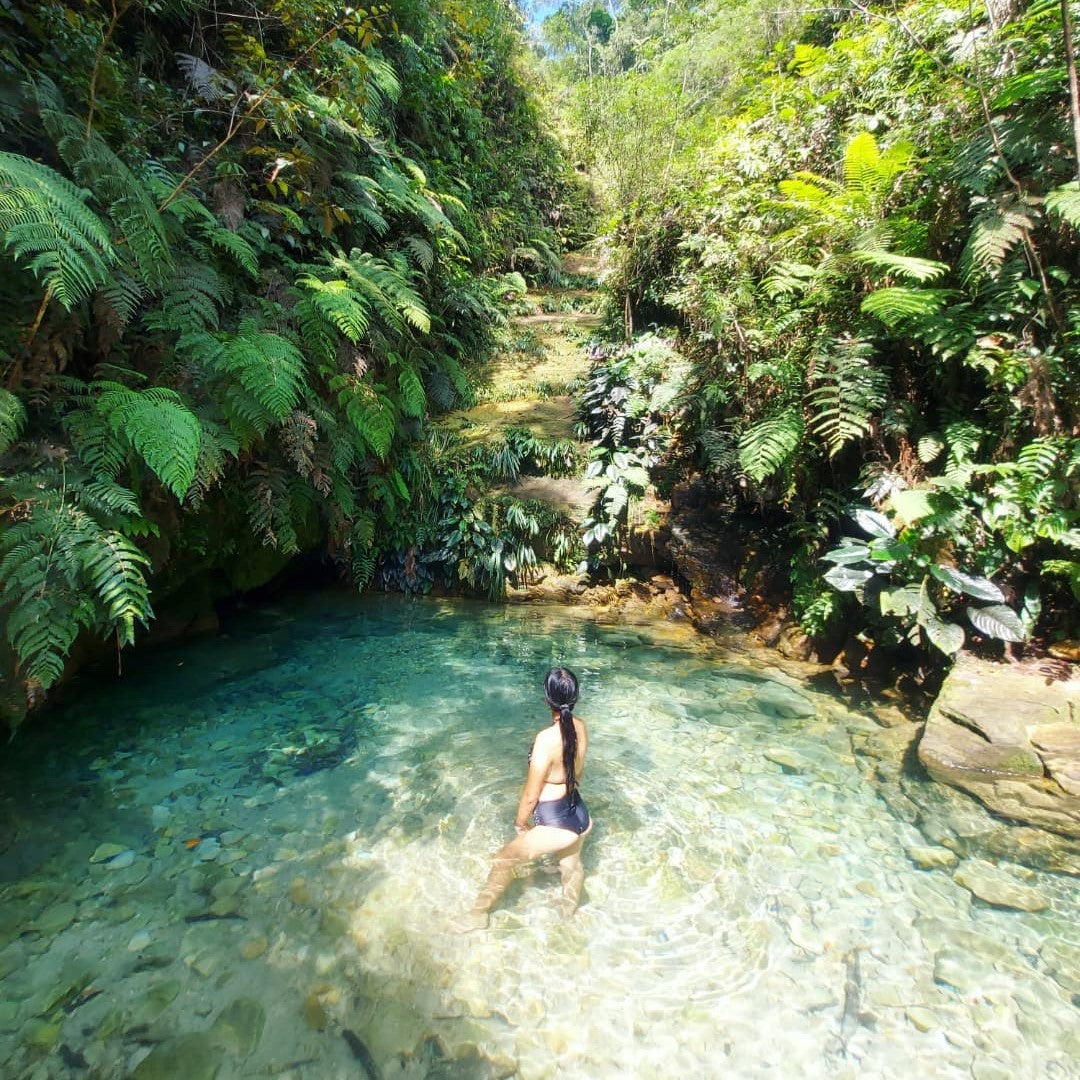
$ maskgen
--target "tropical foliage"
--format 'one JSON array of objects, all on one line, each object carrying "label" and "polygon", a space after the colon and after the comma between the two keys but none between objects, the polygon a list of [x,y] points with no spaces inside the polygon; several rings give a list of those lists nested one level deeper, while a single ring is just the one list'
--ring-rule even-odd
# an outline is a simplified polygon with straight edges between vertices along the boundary
[{"label": "tropical foliage", "polygon": [[8,316],[0,330],[0,611],[10,649],[4,679],[32,698],[56,682],[77,636],[85,631],[128,645],[159,603],[197,575],[221,592],[260,583],[300,550],[320,550],[360,585],[414,541],[402,531],[427,499],[426,419],[470,397],[469,364],[488,347],[507,279],[550,270],[564,229],[581,228],[584,197],[540,123],[523,57],[519,15],[501,0],[386,2],[358,9],[314,2],[242,0],[227,12],[181,0],[74,5],[13,2],[0,8],[5,33],[0,50],[0,299]]},{"label": "tropical foliage", "polygon": [[[768,21],[756,3],[626,4],[602,34],[587,21],[595,5],[568,4],[545,25],[553,69],[563,80],[564,115],[595,154],[607,182],[610,308],[628,333],[651,321],[678,328],[679,348],[692,362],[676,433],[733,510],[786,522],[796,609],[807,629],[820,633],[843,612],[882,642],[904,635],[950,654],[967,642],[1075,634],[1080,560],[1077,231],[1080,223],[1076,129],[1060,3],[1043,1],[968,6],[933,0],[883,6],[852,4]],[[618,144],[606,119],[615,99],[622,119]]]}]

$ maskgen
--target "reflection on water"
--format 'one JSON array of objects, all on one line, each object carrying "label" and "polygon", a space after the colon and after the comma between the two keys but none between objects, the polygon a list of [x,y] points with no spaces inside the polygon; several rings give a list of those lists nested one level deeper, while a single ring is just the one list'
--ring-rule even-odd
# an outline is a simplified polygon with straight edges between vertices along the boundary
[{"label": "reflection on water", "polygon": [[[68,706],[63,740],[55,725],[26,730],[8,755],[0,798],[0,1070],[5,1076],[282,1077],[911,1077],[914,1061],[935,1077],[1078,1076],[1079,911],[1071,880],[1028,870],[1026,882],[1048,905],[1038,913],[989,908],[953,881],[946,849],[930,851],[915,828],[893,817],[855,767],[850,735],[874,725],[831,699],[674,629],[604,629],[548,611],[331,595],[249,613],[231,636],[138,657],[126,680]],[[585,849],[585,903],[569,924],[556,918],[559,878],[539,871],[513,884],[484,932],[460,937],[449,930],[484,878],[490,853],[509,837],[532,734],[546,720],[539,680],[555,661],[574,667],[583,682],[580,711],[590,722],[590,762],[582,787],[597,825]]]}]

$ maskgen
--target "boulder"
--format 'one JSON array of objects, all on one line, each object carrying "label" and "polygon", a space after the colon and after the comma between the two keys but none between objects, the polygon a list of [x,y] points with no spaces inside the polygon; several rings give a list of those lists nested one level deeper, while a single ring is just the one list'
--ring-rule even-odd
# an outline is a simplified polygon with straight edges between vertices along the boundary
[{"label": "boulder", "polygon": [[929,715],[917,754],[933,779],[959,788],[973,795],[998,815],[1080,839],[1080,678],[1053,682],[1042,673],[1026,666],[996,664],[961,655],[947,677]]}]

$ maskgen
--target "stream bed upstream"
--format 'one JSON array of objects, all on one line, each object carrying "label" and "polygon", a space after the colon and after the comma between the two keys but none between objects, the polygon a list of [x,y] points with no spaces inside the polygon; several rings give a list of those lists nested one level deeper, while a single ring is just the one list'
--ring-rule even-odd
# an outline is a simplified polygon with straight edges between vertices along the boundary
[{"label": "stream bed upstream", "polygon": [[[1012,867],[1046,907],[1035,912],[988,906],[952,879],[954,856],[893,815],[859,767],[851,740],[875,721],[768,664],[680,626],[601,626],[556,610],[326,593],[245,610],[224,635],[132,655],[123,680],[96,686],[85,676],[51,718],[31,719],[7,750],[0,776],[0,1072],[4,1077],[325,1078],[770,1077],[1080,1077],[1080,972],[1048,957],[1080,956],[1080,913],[1075,878]],[[559,879],[542,868],[514,882],[484,931],[458,935],[451,926],[484,881],[490,853],[509,838],[532,735],[549,719],[540,690],[544,671],[557,662],[578,672],[591,746],[582,789],[596,825],[584,848],[585,892],[574,919],[558,918]]]}]

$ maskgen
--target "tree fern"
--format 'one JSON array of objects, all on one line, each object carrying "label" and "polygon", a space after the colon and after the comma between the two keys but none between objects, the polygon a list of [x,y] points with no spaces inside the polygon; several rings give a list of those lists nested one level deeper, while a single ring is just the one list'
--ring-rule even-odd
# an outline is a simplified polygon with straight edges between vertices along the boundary
[{"label": "tree fern", "polygon": [[113,382],[100,382],[94,385],[99,394],[96,404],[97,412],[106,419],[113,431],[123,434],[162,483],[179,498],[183,498],[193,480],[200,447],[200,425],[198,419],[183,402],[179,394],[170,389],[158,387],[139,392]]},{"label": "tree fern", "polygon": [[44,285],[48,293],[69,310],[86,298],[105,280],[108,269],[117,259],[105,223],[85,204],[90,193],[67,180],[53,169],[16,154],[0,152],[0,231],[4,247],[16,261],[22,262]]},{"label": "tree fern", "polygon": [[257,279],[259,275],[258,254],[249,242],[237,233],[221,225],[215,220],[200,222],[200,232],[212,247],[228,254],[252,278]]},{"label": "tree fern", "polygon": [[817,386],[807,394],[807,404],[811,411],[810,431],[825,440],[831,458],[851,442],[860,439],[869,432],[874,417],[885,405],[888,382],[888,374],[872,365],[873,348],[866,343],[848,339],[834,342],[826,353],[819,353],[815,376]]},{"label": "tree fern", "polygon": [[791,460],[801,441],[803,433],[802,419],[797,409],[789,408],[754,424],[739,439],[739,463],[744,472],[759,484]]}]

